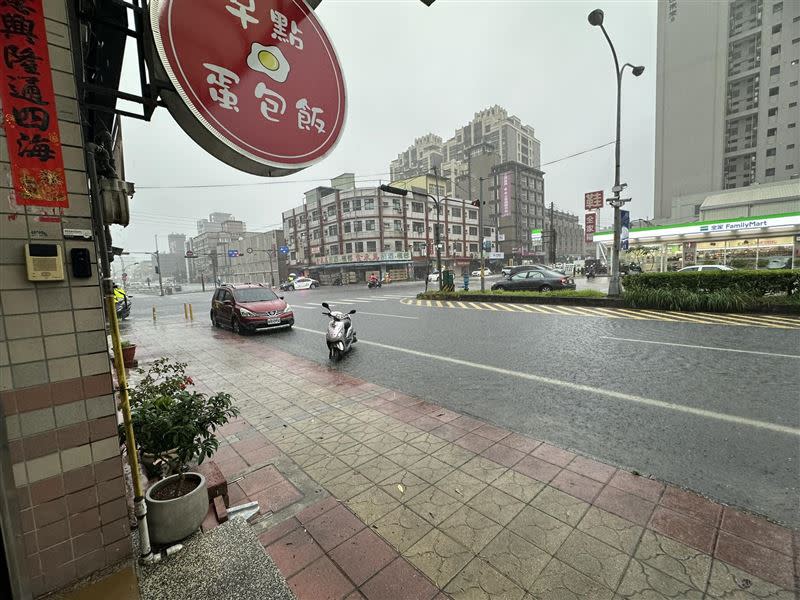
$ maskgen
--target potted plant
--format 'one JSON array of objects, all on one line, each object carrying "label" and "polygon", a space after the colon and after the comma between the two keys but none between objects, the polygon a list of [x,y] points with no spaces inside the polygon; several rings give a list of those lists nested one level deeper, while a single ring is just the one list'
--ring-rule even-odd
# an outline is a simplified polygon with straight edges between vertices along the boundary
[{"label": "potted plant", "polygon": [[122,357],[123,363],[126,368],[132,368],[138,364],[135,360],[136,345],[127,340],[122,340],[121,344],[122,352]]},{"label": "potted plant", "polygon": [[200,463],[215,452],[219,444],[216,433],[217,428],[239,413],[229,394],[222,392],[209,396],[194,390],[194,381],[185,375],[186,363],[172,363],[163,358],[156,361],[150,368],[139,383],[130,393],[132,425],[142,457],[149,457],[153,463],[162,467],[161,475],[168,475],[147,490],[145,498],[148,509],[148,526],[153,544],[169,544],[187,537],[199,527],[209,508],[205,479],[201,474],[189,471],[189,464],[193,461]]}]

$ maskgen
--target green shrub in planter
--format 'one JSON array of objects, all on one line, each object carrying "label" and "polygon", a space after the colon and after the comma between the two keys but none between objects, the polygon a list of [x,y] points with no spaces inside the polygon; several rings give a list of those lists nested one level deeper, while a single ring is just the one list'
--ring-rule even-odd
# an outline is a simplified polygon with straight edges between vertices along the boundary
[{"label": "green shrub in planter", "polygon": [[[169,465],[169,472],[182,472],[190,461],[196,459],[200,464],[217,450],[219,443],[216,434],[216,429],[240,413],[233,405],[231,395],[222,392],[209,396],[193,390],[194,381],[185,375],[185,363],[172,363],[163,358],[156,361],[145,374],[143,370],[138,371],[145,376],[133,389],[130,394],[132,424],[137,444],[142,452]],[[124,428],[120,428],[120,435],[124,442]]]},{"label": "green shrub in planter", "polygon": [[782,270],[750,270],[644,273],[626,276],[622,279],[625,290],[651,289],[660,288],[702,291],[729,290],[735,289],[748,295],[763,296],[769,294],[793,294],[800,288],[800,270],[780,269]]}]

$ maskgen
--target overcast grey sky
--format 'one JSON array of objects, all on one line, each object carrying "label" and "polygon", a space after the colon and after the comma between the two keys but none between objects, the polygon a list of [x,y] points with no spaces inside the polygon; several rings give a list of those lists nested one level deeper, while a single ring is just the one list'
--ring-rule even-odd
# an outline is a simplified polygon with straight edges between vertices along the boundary
[{"label": "overcast grey sky", "polygon": [[[497,103],[535,129],[544,163],[614,140],[615,80],[612,56],[600,29],[589,26],[587,15],[594,7],[605,10],[605,24],[622,62],[645,65],[645,75],[636,79],[627,72],[623,84],[622,179],[629,184],[632,218],[652,216],[655,98],[656,1],[594,2],[566,1],[438,0],[430,9],[417,0],[323,0],[317,12],[338,52],[347,85],[349,108],[343,136],[330,156],[317,165],[285,178],[260,178],[237,171],[209,155],[184,134],[165,108],[157,109],[150,123],[126,118],[123,125],[127,180],[135,182],[137,191],[131,202],[132,224],[126,229],[115,228],[114,241],[132,251],[153,249],[153,235],[165,236],[172,231],[195,235],[195,221],[213,211],[231,212],[252,230],[280,227],[282,211],[302,203],[304,192],[343,172],[355,172],[367,186],[388,181],[389,163],[417,137],[432,131],[446,140],[480,110]],[[558,208],[583,214],[583,193],[613,186],[613,146],[545,167],[545,202],[554,201]],[[122,88],[135,91],[138,79],[132,53],[127,53]],[[170,189],[166,186],[244,184],[256,185],[232,188]],[[601,212],[601,225],[612,222],[608,207]]]}]

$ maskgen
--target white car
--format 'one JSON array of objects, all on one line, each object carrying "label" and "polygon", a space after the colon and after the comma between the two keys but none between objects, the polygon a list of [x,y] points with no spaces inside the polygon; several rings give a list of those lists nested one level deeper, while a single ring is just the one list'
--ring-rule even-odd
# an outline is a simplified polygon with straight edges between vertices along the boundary
[{"label": "white car", "polygon": [[302,289],[319,288],[319,281],[311,278],[305,277],[299,277],[292,282],[292,289],[300,290]]},{"label": "white car", "polygon": [[[480,270],[476,270],[471,273],[472,278],[473,277],[480,277],[481,273],[481,271]],[[484,276],[488,276],[492,275],[492,273],[489,268],[485,268],[484,271]]]},{"label": "white car", "polygon": [[725,265],[695,265],[693,266],[689,266],[679,269],[678,272],[686,272],[709,271],[731,271],[735,269]]}]

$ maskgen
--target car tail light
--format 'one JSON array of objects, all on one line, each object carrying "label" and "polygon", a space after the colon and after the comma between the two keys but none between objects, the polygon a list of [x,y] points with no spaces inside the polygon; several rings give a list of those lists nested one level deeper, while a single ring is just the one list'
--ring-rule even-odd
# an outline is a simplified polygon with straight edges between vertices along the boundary
[{"label": "car tail light", "polygon": [[561,284],[567,284],[569,281],[569,279],[567,278],[562,278],[560,281]]}]

